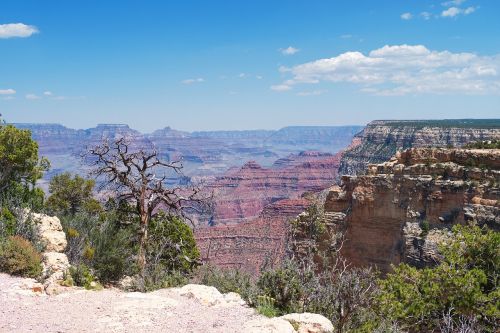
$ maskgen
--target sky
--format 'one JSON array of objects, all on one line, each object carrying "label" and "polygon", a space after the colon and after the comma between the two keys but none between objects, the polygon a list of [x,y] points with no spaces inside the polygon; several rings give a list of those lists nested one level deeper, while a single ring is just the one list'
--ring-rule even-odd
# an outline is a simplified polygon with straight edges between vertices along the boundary
[{"label": "sky", "polygon": [[145,133],[168,126],[182,130],[218,130],[275,129],[292,125],[340,125],[363,124],[375,119],[500,118],[500,0],[379,0],[353,1],[291,0],[213,1],[51,0],[2,0],[0,8],[0,112],[8,122],[59,123],[74,128],[88,128],[100,123],[125,123]]}]

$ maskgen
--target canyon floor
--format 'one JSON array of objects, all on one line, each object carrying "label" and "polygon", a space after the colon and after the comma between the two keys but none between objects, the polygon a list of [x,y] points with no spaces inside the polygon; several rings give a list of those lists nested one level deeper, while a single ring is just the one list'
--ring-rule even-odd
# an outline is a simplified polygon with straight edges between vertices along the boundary
[{"label": "canyon floor", "polygon": [[111,288],[100,291],[73,290],[56,296],[36,295],[30,291],[20,289],[19,286],[27,280],[13,277],[0,273],[0,332],[48,332],[149,332],[241,332],[246,323],[257,320],[266,320],[252,309],[235,302],[214,305],[202,304],[199,300],[182,295],[178,289],[165,289],[149,293],[122,292]]}]

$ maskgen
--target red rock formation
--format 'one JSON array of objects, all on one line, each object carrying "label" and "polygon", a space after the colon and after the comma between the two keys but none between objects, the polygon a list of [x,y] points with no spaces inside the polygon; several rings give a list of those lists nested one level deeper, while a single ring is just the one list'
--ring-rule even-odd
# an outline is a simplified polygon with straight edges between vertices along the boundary
[{"label": "red rock formation", "polygon": [[[297,155],[293,155],[277,161],[272,168],[264,168],[254,162],[249,162],[239,169],[232,169],[206,186],[209,190],[213,190],[215,199],[215,214],[214,219],[216,224],[229,224],[243,222],[258,218],[268,205],[284,199],[297,199],[307,192],[318,192],[325,189],[335,181],[341,153],[334,155],[315,152],[307,152]],[[279,212],[275,212],[275,216],[279,216]]]},{"label": "red rock formation", "polygon": [[207,262],[223,268],[233,268],[240,269],[252,275],[257,275],[264,264],[272,265],[277,263],[283,256],[285,245],[285,239],[288,220],[294,218],[308,207],[309,201],[305,199],[286,199],[278,201],[265,207],[261,217],[255,220],[232,225],[199,228],[194,231],[197,244],[200,250],[202,259]]},{"label": "red rock formation", "polygon": [[[376,266],[384,272],[390,271],[390,265],[402,262],[408,262],[417,266],[425,266],[435,263],[438,259],[437,245],[448,233],[449,228],[453,225],[473,221],[479,225],[486,224],[495,229],[500,229],[500,192],[498,186],[500,182],[500,150],[479,150],[420,148],[413,148],[398,154],[388,162],[369,166],[367,175],[359,176],[343,176],[341,187],[336,186],[331,188],[325,202],[325,211],[336,221],[337,227],[345,232],[346,241],[342,249],[344,256],[355,266]],[[424,220],[431,231],[423,232]]]}]

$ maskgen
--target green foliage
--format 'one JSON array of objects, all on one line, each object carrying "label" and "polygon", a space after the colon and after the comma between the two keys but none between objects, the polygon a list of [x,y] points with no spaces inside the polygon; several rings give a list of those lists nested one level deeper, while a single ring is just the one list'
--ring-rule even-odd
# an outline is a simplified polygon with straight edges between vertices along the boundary
[{"label": "green foliage", "polygon": [[[71,266],[69,269],[69,274],[73,283],[77,286],[83,287],[89,290],[95,290],[102,289],[102,287],[96,280],[96,278],[89,267],[84,264],[80,264],[76,266]],[[65,279],[69,285],[71,283],[69,278]]]},{"label": "green foliage", "polygon": [[257,299],[256,309],[258,313],[270,318],[272,317],[276,317],[280,315],[280,311],[276,308],[275,304],[275,300],[273,298],[266,296],[258,296]]},{"label": "green foliage", "polygon": [[259,278],[257,282],[257,285],[264,296],[271,297],[274,301],[274,306],[283,313],[289,313],[301,308],[301,301],[304,296],[304,286],[301,280],[300,273],[298,270],[296,265],[291,261],[286,261],[281,267],[264,272]]},{"label": "green foliage", "polygon": [[256,300],[256,289],[252,282],[250,275],[239,270],[235,269],[222,269],[208,264],[206,265],[200,266],[196,273],[194,280],[197,283],[214,287],[222,293],[234,292],[240,294],[240,296],[250,304],[255,304]]},{"label": "green foliage", "polygon": [[42,271],[41,263],[42,259],[41,255],[29,241],[19,236],[12,236],[0,244],[0,271],[2,271],[12,275],[35,278],[39,276]]},{"label": "green foliage", "polygon": [[43,158],[39,161],[38,154],[38,145],[31,137],[31,131],[19,129],[11,125],[0,125],[0,192],[6,188],[13,182],[34,185],[37,180],[41,178],[43,171],[47,170],[49,166],[49,161]]},{"label": "green foliage", "polygon": [[160,213],[150,221],[148,229],[148,242],[146,248],[146,252],[147,264],[143,276],[142,275],[144,289],[151,290],[165,287],[173,283],[177,280],[176,276],[189,276],[199,264],[200,253],[196,245],[195,239],[191,228],[178,217]]},{"label": "green foliage", "polygon": [[46,204],[50,211],[55,213],[67,215],[74,215],[83,208],[89,212],[99,212],[101,207],[92,196],[92,192],[95,185],[95,180],[85,179],[77,175],[72,176],[67,172],[54,176],[51,180],[49,186],[50,197],[48,199]]},{"label": "green foliage", "polygon": [[472,149],[500,149],[500,140],[490,140],[486,141],[479,141],[470,143],[464,146],[465,148]]},{"label": "green foliage", "polygon": [[423,220],[420,225],[422,231],[421,232],[420,236],[422,237],[426,237],[430,230],[430,224],[428,220]]},{"label": "green foliage", "polygon": [[498,275],[500,271],[500,234],[490,230],[473,227],[455,226],[453,230],[454,236],[450,242],[441,249],[445,259],[441,264],[433,268],[417,269],[405,264],[395,267],[394,272],[378,282],[381,290],[377,298],[378,308],[382,317],[398,320],[407,327],[417,328],[424,331],[437,329],[441,324],[443,313],[449,313],[453,317],[461,316],[478,320],[484,325],[484,330],[492,329],[493,323],[497,323],[500,318],[498,282]]},{"label": "green foliage", "polygon": [[117,281],[124,275],[131,275],[135,273],[135,269],[131,262],[135,251],[133,242],[135,231],[130,225],[121,223],[117,213],[113,210],[96,215],[92,212],[87,212],[84,208],[81,212],[71,215],[62,216],[61,221],[64,229],[67,235],[68,245],[66,252],[70,261],[74,265],[85,264],[93,269],[97,278],[103,283],[107,283]]}]

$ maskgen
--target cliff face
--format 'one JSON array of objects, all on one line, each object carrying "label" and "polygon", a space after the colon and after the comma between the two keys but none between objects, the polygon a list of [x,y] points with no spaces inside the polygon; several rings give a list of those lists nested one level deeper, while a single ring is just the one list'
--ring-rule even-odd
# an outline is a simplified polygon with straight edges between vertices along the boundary
[{"label": "cliff face", "polygon": [[254,162],[248,162],[243,167],[230,170],[213,181],[207,183],[206,188],[214,192],[215,205],[214,220],[216,224],[232,224],[251,220],[259,217],[265,209],[269,212],[274,211],[274,216],[280,216],[279,206],[266,207],[283,199],[297,199],[307,192],[317,192],[325,189],[333,183],[336,177],[341,154],[332,155],[327,153],[311,152],[302,152],[304,153],[289,155],[288,157],[277,160],[271,168],[265,168]]},{"label": "cliff face", "polygon": [[409,121],[396,120],[388,121],[373,121],[368,124],[365,129],[356,136],[356,145],[345,152],[340,165],[339,174],[347,174],[354,175],[364,171],[369,163],[381,163],[387,160],[399,150],[415,147],[444,147],[448,146],[461,147],[465,144],[474,141],[500,139],[500,119],[482,120],[466,120],[431,120]]},{"label": "cliff face", "polygon": [[420,148],[413,148],[399,153],[388,162],[376,165],[368,165],[366,176],[342,176],[342,185],[330,188],[324,207],[327,213],[335,223],[336,228],[344,231],[346,239],[342,251],[344,256],[355,266],[365,266],[374,265],[385,272],[390,271],[390,265],[407,262],[420,267],[432,264],[439,260],[438,244],[447,238],[451,225],[472,222],[482,225],[486,224],[493,229],[500,230],[500,150],[479,150]]}]

